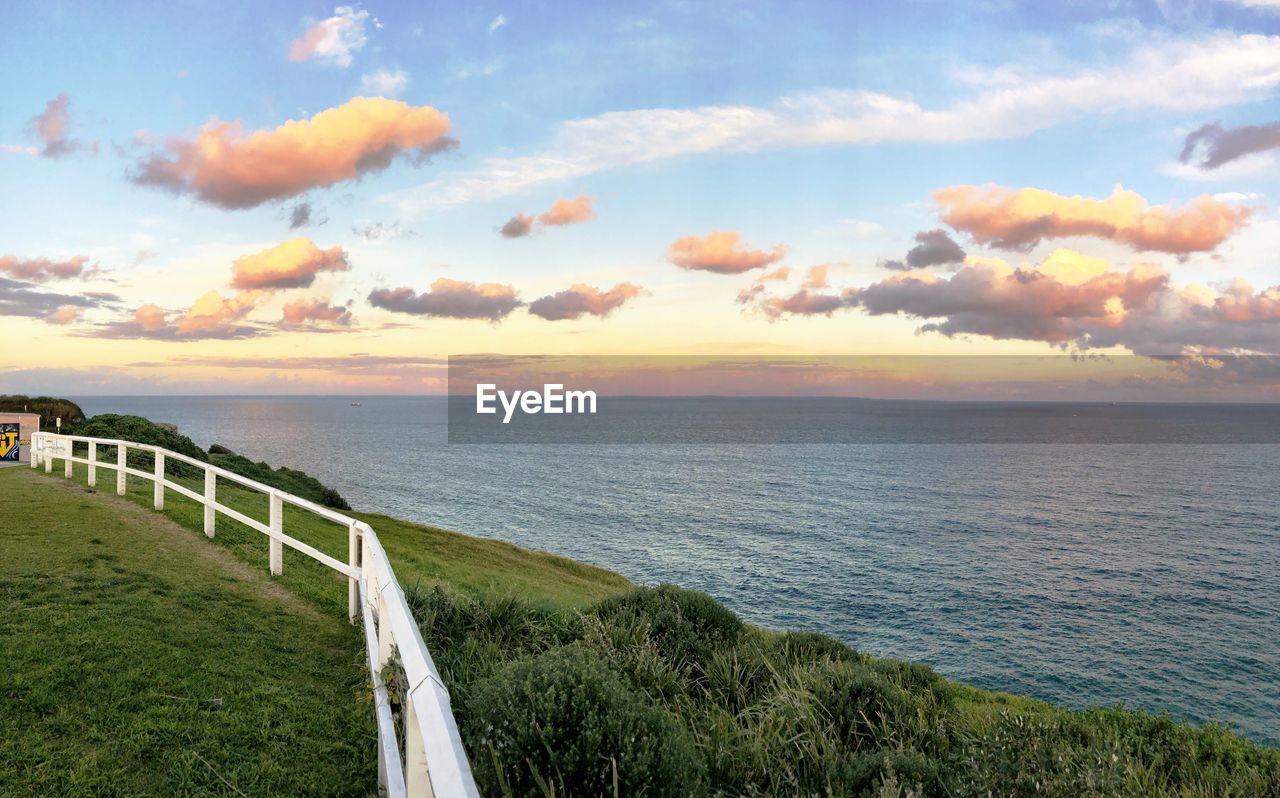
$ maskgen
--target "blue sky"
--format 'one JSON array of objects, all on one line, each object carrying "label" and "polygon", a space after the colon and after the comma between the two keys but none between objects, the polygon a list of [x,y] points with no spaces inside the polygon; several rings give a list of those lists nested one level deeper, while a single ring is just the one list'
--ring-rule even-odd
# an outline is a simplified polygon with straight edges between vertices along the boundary
[{"label": "blue sky", "polygon": [[[110,363],[119,390],[157,381],[192,390],[261,386],[264,369],[209,365],[227,359],[488,351],[771,350],[824,353],[880,351],[1277,351],[1269,288],[1277,283],[1274,147],[1211,169],[1177,161],[1187,134],[1211,121],[1232,129],[1275,124],[1280,70],[1280,7],[1241,2],[1135,3],[375,3],[341,7],[312,3],[48,3],[10,9],[3,44],[11,64],[0,93],[0,254],[16,264],[81,257],[93,267],[66,281],[42,278],[31,283],[84,309],[54,317],[21,312],[0,316],[5,332],[34,338],[31,350],[5,355],[15,381],[92,387],[91,367]],[[447,113],[456,147],[423,160],[410,150],[355,179],[322,180],[248,208],[228,209],[187,188],[176,193],[132,181],[144,159],[173,140],[192,141],[211,119],[241,123],[244,136],[345,106],[360,95]],[[981,223],[949,224],[932,192],[964,184],[1106,201],[1117,184],[1172,213],[1199,198],[1248,212],[1219,236],[1193,246],[1135,243],[1125,232],[1065,234],[1003,247]],[[1168,284],[1102,313],[1095,308],[1064,327],[1008,323],[1006,304],[961,319],[951,298],[972,269],[998,295],[1004,268],[1034,270],[1061,248],[1107,262],[1089,273],[1129,274],[1137,263],[1159,266]],[[246,297],[232,320],[201,323],[197,335],[180,330],[196,300],[212,290],[229,299],[233,262],[298,236],[342,252],[348,268]],[[438,309],[452,294],[409,310],[369,302],[373,289],[409,288],[420,297],[440,280],[509,287],[519,310],[477,315]],[[786,258],[728,273],[710,254],[697,266],[672,266],[673,241],[733,231],[744,253],[785,246]],[[943,228],[970,258],[906,277],[877,264],[903,258],[918,232]],[[591,202],[590,218],[509,240],[496,232],[508,220],[581,195]],[[535,298],[624,284],[638,289],[617,304],[578,292],[578,316],[548,321],[523,310]],[[65,92],[70,154],[44,158],[34,120]],[[355,36],[338,51],[290,55],[308,32],[336,18]],[[280,306],[303,299],[348,308],[350,317],[281,326]],[[417,390],[422,373],[349,375],[349,387]],[[1240,277],[1251,286],[1249,319],[1229,308],[1221,288]],[[866,288],[902,289],[902,279],[928,294],[872,306]],[[164,311],[164,327],[127,327],[144,304]],[[327,378],[300,361],[289,378],[319,391]],[[794,275],[738,301],[770,269],[782,266]],[[801,287],[801,275],[820,263],[831,266],[826,286]],[[304,202],[312,222],[291,229],[290,212]]]}]

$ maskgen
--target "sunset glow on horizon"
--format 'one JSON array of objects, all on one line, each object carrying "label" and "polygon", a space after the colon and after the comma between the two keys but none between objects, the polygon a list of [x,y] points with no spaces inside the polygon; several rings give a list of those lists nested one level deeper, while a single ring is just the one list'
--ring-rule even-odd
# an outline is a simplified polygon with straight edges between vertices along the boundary
[{"label": "sunset glow on horizon", "polygon": [[[3,394],[444,393],[448,355],[1203,355],[1280,354],[1280,216],[1273,196],[1280,173],[1280,11],[1246,3],[1212,2],[1197,16],[1102,3],[1019,12],[930,4],[814,3],[798,14],[784,5],[644,3],[614,10],[593,4],[506,4],[430,9],[404,3],[337,6],[235,2],[191,8],[65,3],[13,8],[6,38],[12,61],[43,66],[7,77],[0,113],[0,180],[5,184],[0,260]],[[1248,396],[1280,400],[1280,372],[1254,379]],[[779,37],[803,49],[742,45]]]}]

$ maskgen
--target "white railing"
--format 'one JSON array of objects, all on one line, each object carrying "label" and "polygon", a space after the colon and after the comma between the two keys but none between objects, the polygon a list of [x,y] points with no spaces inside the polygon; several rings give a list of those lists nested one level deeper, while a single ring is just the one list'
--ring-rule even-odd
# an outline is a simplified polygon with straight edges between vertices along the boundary
[{"label": "white railing", "polygon": [[[283,546],[288,546],[348,577],[349,620],[363,624],[373,689],[378,734],[379,784],[388,796],[431,796],[441,798],[479,795],[453,718],[448,695],[380,541],[369,525],[330,509],[186,455],[150,445],[126,441],[37,432],[32,437],[31,467],[52,471],[54,458],[63,460],[65,477],[73,477],[73,463],[86,464],[88,485],[96,485],[97,469],[115,470],[117,494],[125,495],[128,475],[154,482],[154,508],[163,510],[166,488],[204,506],[204,534],[214,538],[217,514],[225,515],[269,537],[269,569],[273,576],[283,571]],[[283,506],[289,504],[348,528],[348,559],[346,563],[284,533]],[[269,496],[269,519],[265,524],[217,501],[218,477]],[[407,682],[403,711],[403,757],[382,673],[395,653]],[[170,459],[203,471],[204,488],[202,493],[167,479],[164,468]],[[128,450],[146,451],[154,456],[153,472],[128,467]],[[115,447],[115,462],[97,460],[97,447]],[[74,456],[74,442],[87,444],[87,457]]]}]

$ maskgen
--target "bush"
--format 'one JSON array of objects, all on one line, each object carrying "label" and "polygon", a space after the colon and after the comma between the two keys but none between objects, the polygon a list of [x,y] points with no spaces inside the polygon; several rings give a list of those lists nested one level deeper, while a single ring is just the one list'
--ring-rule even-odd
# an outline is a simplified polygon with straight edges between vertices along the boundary
[{"label": "bush", "polygon": [[786,632],[771,639],[770,649],[781,662],[789,665],[813,662],[826,658],[835,661],[864,662],[867,658],[842,642],[826,635],[814,632]]},{"label": "bush", "polygon": [[0,412],[9,413],[37,413],[40,417],[40,430],[57,432],[56,420],[61,417],[64,432],[71,432],[73,427],[84,419],[84,413],[77,404],[69,400],[55,397],[41,396],[34,397],[23,395],[0,395]]},{"label": "bush", "polygon": [[595,606],[593,614],[607,624],[618,626],[647,624],[649,635],[658,649],[674,665],[705,663],[714,652],[733,646],[744,629],[744,623],[733,613],[707,594],[665,584],[654,588],[645,587],[623,595],[606,599]]},{"label": "bush", "polygon": [[208,460],[217,466],[316,503],[339,510],[351,510],[350,506],[338,492],[324,485],[317,479],[301,471],[285,467],[275,468],[264,462],[254,462],[222,446],[215,444],[209,450]]},{"label": "bush", "polygon": [[936,761],[915,751],[885,749],[863,752],[840,762],[831,769],[828,780],[829,794],[833,796],[892,795],[933,795],[941,793],[940,767]]},{"label": "bush", "polygon": [[462,721],[481,791],[493,795],[553,794],[559,796],[691,796],[705,792],[705,771],[683,727],[668,713],[627,688],[622,679],[597,658],[572,645],[512,663],[474,685],[466,700]]},{"label": "bush", "polygon": [[[201,461],[208,461],[207,455],[190,438],[142,417],[132,415],[100,414],[87,420],[76,429],[75,434],[89,437],[115,439],[161,447]],[[132,450],[127,454],[130,467],[148,471],[154,468],[154,456],[149,452]],[[201,472],[195,467],[178,461],[168,460],[165,465],[167,475],[191,477],[196,476]],[[101,460],[109,456],[99,448],[98,456]]]}]

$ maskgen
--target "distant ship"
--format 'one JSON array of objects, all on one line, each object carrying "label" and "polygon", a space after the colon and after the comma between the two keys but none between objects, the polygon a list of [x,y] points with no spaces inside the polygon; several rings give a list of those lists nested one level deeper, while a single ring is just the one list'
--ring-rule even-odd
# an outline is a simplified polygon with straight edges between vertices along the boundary
[{"label": "distant ship", "polygon": [[351,401],[351,406],[356,407],[362,406],[360,405],[362,404],[358,401],[353,401],[352,403]]}]

